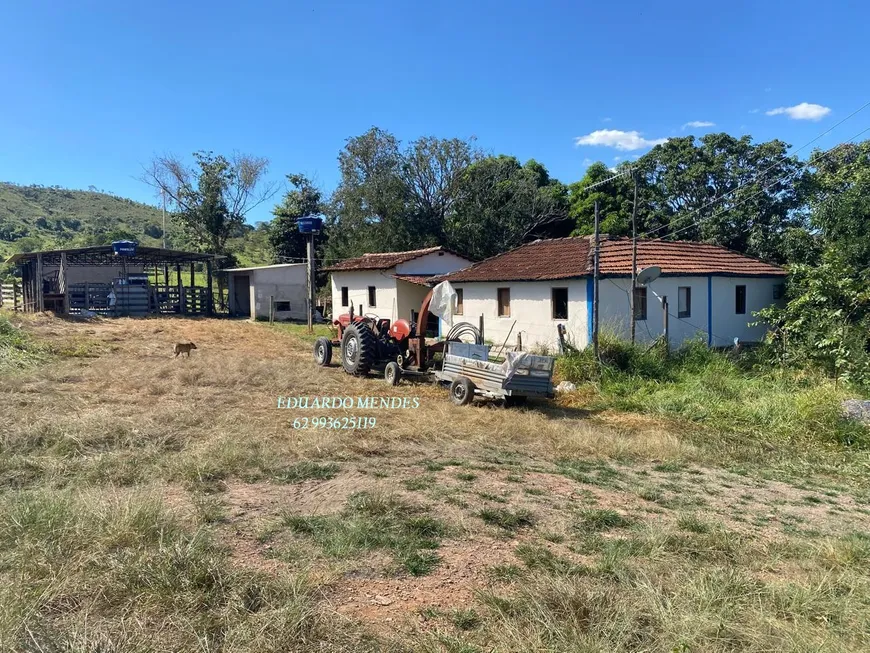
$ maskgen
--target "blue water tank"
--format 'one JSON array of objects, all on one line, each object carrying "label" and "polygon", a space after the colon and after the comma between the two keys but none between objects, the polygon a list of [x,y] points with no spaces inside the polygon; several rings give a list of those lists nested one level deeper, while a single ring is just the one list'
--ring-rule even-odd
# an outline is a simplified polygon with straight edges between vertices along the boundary
[{"label": "blue water tank", "polygon": [[135,255],[138,243],[134,241],[123,240],[121,241],[116,241],[112,242],[112,247],[115,255],[127,256],[131,256]]},{"label": "blue water tank", "polygon": [[319,233],[322,228],[323,220],[318,217],[304,217],[298,219],[297,223],[299,232],[302,233]]}]

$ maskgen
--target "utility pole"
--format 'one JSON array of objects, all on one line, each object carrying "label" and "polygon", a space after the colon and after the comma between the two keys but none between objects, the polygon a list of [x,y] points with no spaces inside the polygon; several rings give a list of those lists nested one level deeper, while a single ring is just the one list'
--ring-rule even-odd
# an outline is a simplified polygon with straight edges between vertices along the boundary
[{"label": "utility pole", "polygon": [[594,206],[594,258],[593,281],[593,331],[592,335],[593,345],[593,355],[596,362],[599,360],[599,297],[600,249],[600,226],[598,201],[596,200]]},{"label": "utility pole", "polygon": [[634,194],[632,216],[632,247],[631,280],[630,305],[630,339],[632,344],[635,344],[636,330],[635,303],[635,296],[637,284],[637,225],[636,221],[637,209],[638,182],[636,173],[633,171],[634,189]]},{"label": "utility pole", "polygon": [[309,289],[309,297],[308,301],[309,305],[308,316],[308,334],[313,333],[313,326],[316,298],[315,266],[314,241],[315,233],[313,231],[308,234],[307,253],[308,259]]}]

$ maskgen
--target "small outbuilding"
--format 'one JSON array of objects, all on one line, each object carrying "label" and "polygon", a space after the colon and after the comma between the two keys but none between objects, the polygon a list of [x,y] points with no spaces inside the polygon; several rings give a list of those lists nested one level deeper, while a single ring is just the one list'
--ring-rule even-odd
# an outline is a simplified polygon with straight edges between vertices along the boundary
[{"label": "small outbuilding", "polygon": [[229,300],[229,315],[256,319],[295,320],[307,320],[308,297],[307,264],[298,263],[227,269]]}]

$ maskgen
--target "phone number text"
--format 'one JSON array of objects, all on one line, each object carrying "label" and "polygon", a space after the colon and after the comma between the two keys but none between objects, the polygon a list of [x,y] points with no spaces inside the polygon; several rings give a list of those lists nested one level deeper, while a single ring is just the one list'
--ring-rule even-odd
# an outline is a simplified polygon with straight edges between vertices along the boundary
[{"label": "phone number text", "polygon": [[334,430],[345,429],[368,429],[375,428],[376,424],[376,417],[336,417],[316,416],[314,417],[303,417],[295,418],[292,423],[292,428],[297,429],[330,429]]}]

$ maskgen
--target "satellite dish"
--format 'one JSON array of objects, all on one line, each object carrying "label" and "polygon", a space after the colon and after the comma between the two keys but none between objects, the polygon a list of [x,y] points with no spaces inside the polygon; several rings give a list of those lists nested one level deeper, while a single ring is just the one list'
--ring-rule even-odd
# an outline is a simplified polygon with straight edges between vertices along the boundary
[{"label": "satellite dish", "polygon": [[661,268],[658,266],[650,266],[643,269],[637,274],[636,281],[637,286],[643,287],[658,278],[661,274]]}]

